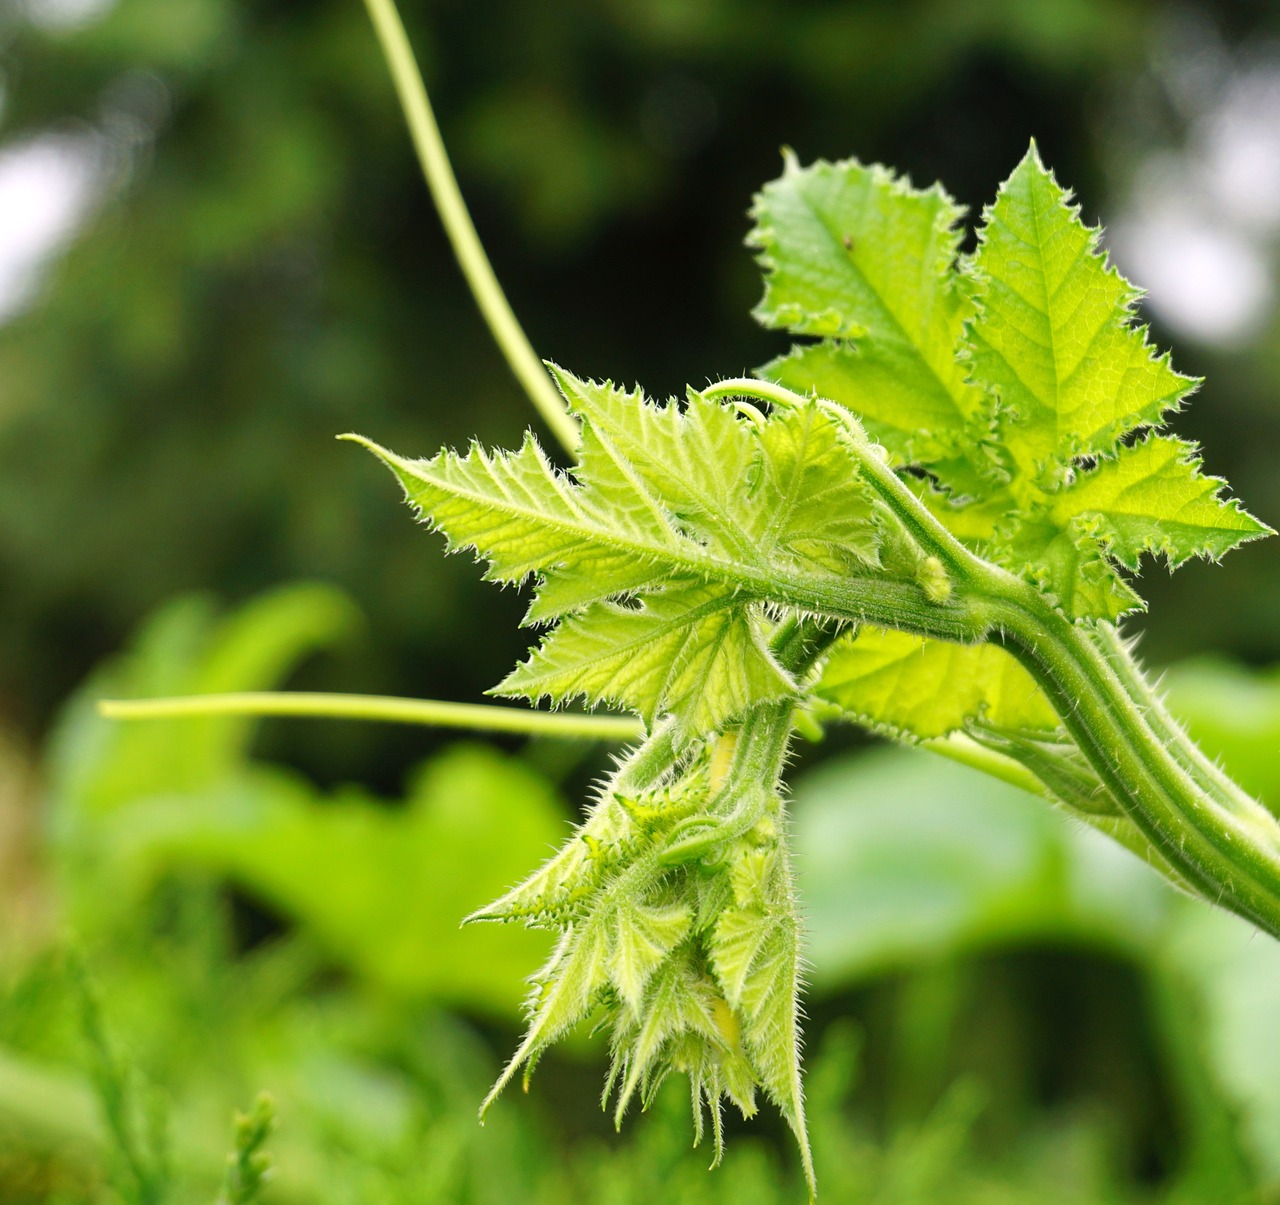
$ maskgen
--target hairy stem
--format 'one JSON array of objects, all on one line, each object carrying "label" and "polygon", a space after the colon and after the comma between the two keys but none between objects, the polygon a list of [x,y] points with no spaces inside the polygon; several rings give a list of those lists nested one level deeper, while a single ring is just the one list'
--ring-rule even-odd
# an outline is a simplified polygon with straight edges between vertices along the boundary
[{"label": "hairy stem", "polygon": [[1251,815],[1257,803],[1217,765],[1209,759],[1168,711],[1157,689],[1151,684],[1133,656],[1130,646],[1112,624],[1099,624],[1093,634],[1093,640],[1133,698],[1143,707],[1148,723],[1187,772],[1225,807],[1239,815]]},{"label": "hairy stem", "polygon": [[623,741],[636,738],[643,730],[641,722],[631,717],[538,712],[522,708],[381,696],[310,692],[243,692],[135,700],[99,700],[98,708],[103,717],[120,720],[134,720],[217,715],[245,715],[353,719],[567,738]]},{"label": "hairy stem", "polygon": [[[1001,638],[1037,681],[1087,761],[1129,821],[1182,881],[1206,898],[1243,916],[1280,938],[1280,823],[1205,758],[1167,713],[1117,636],[1069,623],[1031,584],[976,556],[938,522],[887,465],[851,415],[844,421],[865,480],[926,553],[937,557],[955,577],[958,588],[951,601],[970,628],[969,636],[944,635],[912,608],[886,620],[866,618],[880,626],[953,640]],[[804,404],[800,396],[780,386],[741,378],[712,385],[703,396],[752,398],[783,406]],[[820,399],[835,415],[847,415],[843,407]]]},{"label": "hairy stem", "polygon": [[1143,701],[1136,698],[1084,629],[1074,626],[1050,607],[1032,586],[1022,583],[1017,596],[992,602],[997,624],[1012,651],[1036,679],[1088,761],[1129,818],[1163,858],[1204,897],[1246,917],[1271,934],[1280,938],[1280,825],[1255,801],[1246,808],[1227,807],[1204,787],[1171,750],[1165,737],[1150,725]]},{"label": "hairy stem", "polygon": [[466,207],[434,117],[425,86],[394,0],[366,0],[366,5],[387,62],[426,181],[460,267],[496,343],[526,394],[558,441],[572,455],[579,444],[579,430],[516,317],[498,281]]}]

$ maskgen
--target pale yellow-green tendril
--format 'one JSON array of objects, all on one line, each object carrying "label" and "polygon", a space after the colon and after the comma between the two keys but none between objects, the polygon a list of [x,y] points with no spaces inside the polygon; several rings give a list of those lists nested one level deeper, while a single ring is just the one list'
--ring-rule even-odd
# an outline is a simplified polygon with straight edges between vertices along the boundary
[{"label": "pale yellow-green tendril", "polygon": [[119,720],[147,720],[200,716],[283,716],[378,721],[563,738],[627,741],[642,735],[641,721],[629,717],[538,712],[521,708],[383,696],[312,692],[241,692],[166,698],[99,701],[98,708],[103,717]]},{"label": "pale yellow-green tendril", "polygon": [[579,442],[579,430],[520,325],[496,277],[464,202],[441,136],[407,35],[393,0],[366,0],[366,5],[387,62],[426,181],[460,267],[495,341],[533,405],[566,451],[575,453]]}]

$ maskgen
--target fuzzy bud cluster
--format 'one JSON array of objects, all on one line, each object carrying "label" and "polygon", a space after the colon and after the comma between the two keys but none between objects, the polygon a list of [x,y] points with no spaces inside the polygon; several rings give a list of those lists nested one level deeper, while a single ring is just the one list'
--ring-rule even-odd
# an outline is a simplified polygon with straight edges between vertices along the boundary
[{"label": "fuzzy bud cluster", "polygon": [[629,789],[626,763],[600,792],[587,817],[557,854],[523,883],[470,919],[516,921],[559,933],[551,958],[532,979],[528,1033],[486,1102],[486,1108],[521,1067],[529,1074],[544,1049],[585,1018],[610,1031],[611,1063],[603,1101],[612,1101],[617,1125],[635,1098],[645,1108],[672,1070],[689,1076],[696,1142],[709,1112],[717,1160],[722,1146],[721,1105],[726,1097],[747,1117],[754,1115],[760,1088],[777,1103],[799,1138],[808,1169],[799,1069],[797,1017],[797,922],[785,843],[783,807],[774,774],[759,778],[761,757],[777,760],[786,743],[787,714],[773,707],[767,716],[707,743],[663,781],[643,789]]}]

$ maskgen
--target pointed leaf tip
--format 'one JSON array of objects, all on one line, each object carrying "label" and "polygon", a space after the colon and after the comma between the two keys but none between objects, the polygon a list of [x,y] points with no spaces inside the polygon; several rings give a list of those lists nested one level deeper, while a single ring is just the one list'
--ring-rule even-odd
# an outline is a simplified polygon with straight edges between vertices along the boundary
[{"label": "pointed leaf tip", "polygon": [[362,435],[353,432],[341,433],[335,437],[339,441],[352,443],[364,448],[389,465],[403,463],[403,458],[376,442]]}]

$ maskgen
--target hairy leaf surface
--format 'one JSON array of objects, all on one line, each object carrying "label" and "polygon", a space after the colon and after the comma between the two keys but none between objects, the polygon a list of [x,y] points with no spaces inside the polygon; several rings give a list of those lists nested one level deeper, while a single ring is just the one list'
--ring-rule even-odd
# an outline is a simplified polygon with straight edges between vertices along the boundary
[{"label": "hairy leaf surface", "polygon": [[1060,484],[1065,467],[1076,457],[1109,454],[1124,433],[1140,425],[1159,424],[1198,383],[1172,370],[1167,353],[1158,357],[1146,340],[1146,329],[1131,325],[1131,311],[1139,293],[1107,262],[1098,247],[1098,231],[1084,226],[1068,196],[1042,164],[1034,145],[998,192],[995,203],[986,210],[974,261],[978,315],[969,322],[966,356],[975,377],[992,390],[999,405],[998,427],[1001,447],[1015,466],[1015,478],[1053,490]]},{"label": "hairy leaf surface", "polygon": [[752,211],[756,225],[750,237],[765,271],[766,293],[755,314],[762,323],[801,335],[825,336],[824,342],[799,348],[766,366],[762,375],[803,392],[816,391],[853,409],[900,462],[939,459],[965,443],[965,429],[983,411],[983,392],[968,384],[955,356],[956,342],[973,307],[953,270],[960,236],[955,227],[963,212],[939,186],[920,192],[881,167],[866,167],[856,161],[819,162],[803,170],[789,153],[782,177],[763,188]]},{"label": "hairy leaf surface", "polygon": [[639,392],[584,381],[555,368],[561,390],[584,425],[580,461],[572,476],[553,468],[531,437],[515,454],[472,448],[464,457],[447,451],[430,460],[412,461],[368,444],[390,467],[423,517],[446,534],[451,548],[472,548],[489,561],[488,577],[509,583],[538,578],[530,621],[559,620],[538,648],[496,690],[558,704],[576,696],[631,708],[651,723],[665,713],[677,717],[684,739],[716,730],[751,705],[795,692],[796,684],[768,653],[767,583],[773,575],[795,571],[832,575],[877,562],[877,528],[842,426],[815,404],[765,416],[692,395],[686,407],[650,404]]},{"label": "hairy leaf surface", "polygon": [[651,724],[661,714],[674,714],[692,731],[707,732],[756,701],[779,699],[794,691],[795,683],[768,652],[759,608],[743,606],[731,593],[713,586],[694,584],[646,593],[638,607],[601,602],[565,619],[531,656],[494,689],[496,693],[561,701],[577,695],[630,708]]},{"label": "hairy leaf surface", "polygon": [[1104,540],[1107,553],[1130,569],[1138,569],[1143,553],[1163,554],[1173,568],[1198,555],[1216,560],[1242,542],[1268,533],[1268,529],[1242,509],[1238,501],[1219,497],[1226,483],[1220,478],[1203,476],[1198,470],[1197,448],[1191,443],[1164,436],[1151,435],[1133,445],[1121,448],[1117,455],[1078,477],[1072,484],[1053,499],[1053,516],[1060,525],[1077,515],[1094,519],[1096,534]]},{"label": "hairy leaf surface", "polygon": [[[1194,447],[1156,434],[1134,443],[1132,432],[1161,425],[1196,385],[1153,350],[1131,313],[1139,293],[1105,262],[1096,230],[1086,227],[1032,147],[986,210],[975,255],[957,263],[957,210],[938,188],[920,193],[880,169],[849,162],[800,168],[790,157],[782,177],[764,188],[755,210],[765,285],[760,320],[824,341],[799,346],[761,371],[797,392],[831,397],[860,415],[894,461],[927,472],[912,488],[959,540],[1036,584],[1065,614],[1078,621],[1115,620],[1143,605],[1119,569],[1137,569],[1143,554],[1164,554],[1173,567],[1194,555],[1217,556],[1268,529],[1219,495],[1222,483],[1199,475]],[[872,368],[885,366],[893,387],[883,387]]]}]

